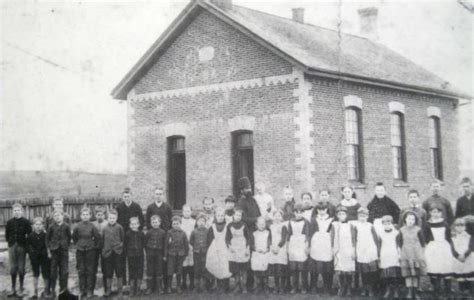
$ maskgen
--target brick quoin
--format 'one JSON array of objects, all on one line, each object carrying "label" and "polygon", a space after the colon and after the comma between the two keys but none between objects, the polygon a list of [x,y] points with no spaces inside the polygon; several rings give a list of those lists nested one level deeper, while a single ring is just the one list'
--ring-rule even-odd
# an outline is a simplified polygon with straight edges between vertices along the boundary
[{"label": "brick quoin", "polygon": [[[166,186],[166,138],[176,130],[183,130],[186,143],[186,167],[187,203],[196,209],[200,208],[202,197],[209,196],[215,198],[218,205],[223,205],[224,198],[232,192],[231,153],[231,131],[235,129],[236,119],[247,117],[253,120],[255,182],[264,182],[269,193],[273,195],[278,205],[282,205],[282,188],[287,185],[295,186],[295,197],[309,189],[315,192],[322,187],[330,187],[334,199],[340,197],[339,187],[348,181],[345,156],[344,97],[351,94],[362,99],[363,141],[365,164],[365,182],[356,189],[361,204],[366,204],[373,195],[374,184],[378,181],[385,182],[389,195],[402,205],[406,205],[406,194],[409,188],[420,189],[423,198],[429,195],[429,185],[432,180],[430,159],[427,110],[431,105],[441,110],[441,132],[445,195],[454,202],[459,175],[457,156],[457,130],[455,102],[444,98],[322,78],[307,75],[210,13],[202,10],[136,84],[128,97],[129,181],[138,202],[143,206],[151,202],[153,188],[158,185]],[[405,105],[405,116],[408,183],[402,183],[393,181],[390,136],[390,114],[389,103],[395,101]],[[206,48],[214,54],[213,59],[206,61],[200,60],[200,51]]]}]

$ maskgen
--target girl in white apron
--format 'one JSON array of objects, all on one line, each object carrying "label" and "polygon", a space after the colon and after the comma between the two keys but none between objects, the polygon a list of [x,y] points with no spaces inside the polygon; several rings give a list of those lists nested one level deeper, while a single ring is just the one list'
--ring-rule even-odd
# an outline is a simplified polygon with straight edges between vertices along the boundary
[{"label": "girl in white apron", "polygon": [[270,275],[274,277],[275,287],[275,292],[280,295],[283,291],[283,289],[286,282],[287,273],[286,275],[288,260],[287,245],[287,241],[288,233],[287,226],[283,222],[283,210],[277,210],[273,215],[273,222],[270,226],[270,230],[272,239],[271,251],[269,255],[269,267]]},{"label": "girl in white apron", "polygon": [[[187,277],[189,277],[190,289],[193,290],[194,288],[194,274],[193,250],[191,244],[189,247],[189,251],[183,262],[183,272],[182,289],[185,290],[187,289]],[[192,211],[190,205],[184,205],[182,208],[182,212],[183,214],[181,228],[185,233],[189,242],[192,231],[196,228],[196,221],[191,217]]]},{"label": "girl in white apron", "polygon": [[454,258],[452,250],[451,230],[443,217],[442,208],[437,205],[433,205],[428,213],[430,217],[427,223],[425,236],[427,244],[425,248],[425,256],[427,267],[427,271],[434,289],[434,293],[438,295],[441,293],[441,283],[444,281],[446,293],[451,290],[450,281],[449,277],[453,271],[453,262]]},{"label": "girl in white apron", "polygon": [[464,218],[459,218],[454,221],[455,234],[452,240],[454,249],[456,254],[456,258],[453,263],[454,274],[458,281],[460,290],[465,294],[469,294],[474,280],[474,238],[466,232],[466,222]]},{"label": "girl in white apron", "polygon": [[306,266],[308,258],[309,234],[310,224],[303,218],[303,206],[301,202],[296,203],[294,208],[295,218],[289,222],[288,233],[289,237],[288,248],[289,264],[293,279],[291,294],[295,294],[299,289],[299,280],[300,274],[302,275],[303,287],[302,292],[303,294],[307,293],[308,285],[308,279],[305,273],[307,274],[307,268]]},{"label": "girl in white apron", "polygon": [[[373,285],[377,280],[378,272],[378,239],[376,231],[373,225],[367,221],[369,216],[369,212],[368,209],[360,207],[358,211],[358,222],[354,223],[356,231],[356,268],[357,272],[362,278],[362,296],[368,296],[373,297],[374,290]],[[359,276],[356,276],[356,280],[358,280]]]},{"label": "girl in white apron", "polygon": [[393,218],[389,215],[381,217],[384,229],[379,232],[380,244],[380,261],[381,277],[384,283],[386,291],[384,297],[387,298],[398,298],[399,294],[398,292],[400,287],[401,278],[400,258],[399,233],[393,225]]},{"label": "girl in white apron", "polygon": [[319,273],[322,276],[324,285],[324,292],[329,293],[332,287],[332,283],[334,271],[333,258],[333,252],[331,242],[331,233],[333,218],[328,215],[328,202],[319,201],[315,208],[317,215],[315,215],[311,221],[311,228],[310,232],[311,236],[310,243],[310,259],[309,266],[311,274],[311,290],[315,292],[317,289],[317,284]]},{"label": "girl in white apron", "polygon": [[338,295],[340,296],[351,295],[352,277],[355,271],[355,228],[347,219],[347,208],[343,206],[339,205],[335,212],[339,222],[334,222],[331,234],[332,236],[332,242],[334,254],[334,264],[335,270],[339,276],[339,286],[340,284]]},{"label": "girl in white apron", "polygon": [[210,274],[212,274],[217,280],[218,289],[221,291],[225,289],[231,274],[229,270],[228,251],[225,240],[226,231],[225,214],[224,209],[219,207],[215,212],[215,222],[209,230],[209,237],[211,241],[206,257],[206,268]]},{"label": "girl in white apron", "polygon": [[242,220],[242,210],[238,208],[234,210],[233,222],[227,225],[226,239],[226,243],[228,247],[229,269],[234,277],[237,284],[235,289],[241,292],[246,292],[245,290],[246,274],[249,269],[250,251],[249,243],[250,237],[247,226],[245,224]]},{"label": "girl in white apron", "polygon": [[268,276],[267,272],[268,266],[269,258],[271,242],[271,235],[270,231],[266,227],[266,220],[262,217],[257,218],[257,230],[253,232],[252,245],[252,251],[251,266],[252,270],[259,281],[257,292],[267,292]]}]

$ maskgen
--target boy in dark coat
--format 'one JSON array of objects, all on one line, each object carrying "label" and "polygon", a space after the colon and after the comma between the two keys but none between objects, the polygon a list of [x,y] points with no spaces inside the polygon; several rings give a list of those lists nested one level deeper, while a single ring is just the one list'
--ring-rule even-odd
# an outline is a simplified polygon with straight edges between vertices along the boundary
[{"label": "boy in dark coat", "polygon": [[145,238],[146,260],[147,283],[147,287],[146,294],[149,295],[154,291],[163,292],[162,284],[163,276],[163,259],[166,235],[166,232],[160,227],[161,223],[161,219],[159,215],[153,215],[151,218],[151,228],[146,231]]},{"label": "boy in dark coat", "polygon": [[[23,208],[21,204],[17,203],[12,205],[13,213],[13,217],[7,222],[5,230],[5,237],[9,247],[8,252],[9,256],[10,270],[12,290],[9,296],[17,296],[21,297],[23,294],[23,287],[25,271],[25,264],[27,240],[28,236],[31,232],[31,224],[27,219],[23,217]],[[16,290],[16,281],[17,275],[19,275],[20,283],[20,289],[18,294]]]},{"label": "boy in dark coat", "polygon": [[139,230],[140,225],[138,217],[132,217],[130,220],[130,229],[125,235],[125,253],[127,257],[128,268],[129,272],[129,279],[131,288],[131,296],[141,296],[141,283],[143,278],[144,266],[144,253],[145,237],[143,232]]},{"label": "boy in dark coat", "polygon": [[207,241],[209,229],[206,226],[206,222],[207,218],[205,214],[201,213],[197,216],[196,221],[197,226],[191,234],[189,243],[193,248],[194,271],[195,281],[197,285],[197,292],[201,292],[201,277],[205,271],[207,248],[208,250],[208,241]]},{"label": "boy in dark coat", "polygon": [[46,244],[46,234],[44,231],[44,223],[43,218],[39,217],[35,217],[33,221],[33,232],[29,235],[28,240],[28,251],[32,268],[34,280],[34,293],[33,298],[38,298],[38,280],[41,272],[43,279],[45,288],[43,294],[44,297],[50,297],[49,290],[50,266],[50,259],[48,258],[48,254]]},{"label": "boy in dark coat", "polygon": [[71,240],[71,230],[69,225],[63,221],[63,212],[59,210],[53,211],[53,217],[55,221],[48,229],[46,236],[46,241],[50,258],[51,256],[51,274],[50,283],[53,296],[55,295],[56,280],[59,274],[60,294],[66,291],[68,286],[68,274],[69,252],[69,248]]},{"label": "boy in dark coat", "polygon": [[183,262],[185,258],[189,251],[189,245],[188,240],[185,233],[181,228],[181,217],[175,215],[172,219],[172,228],[168,232],[166,237],[165,244],[164,256],[167,261],[168,283],[168,294],[171,290],[173,274],[176,273],[177,285],[177,292],[180,293],[182,292],[181,287],[181,278],[183,267]]},{"label": "boy in dark coat", "polygon": [[106,279],[105,294],[104,292],[105,297],[110,296],[111,292],[112,283],[114,272],[117,278],[117,283],[118,295],[122,297],[122,292],[124,272],[123,265],[124,232],[124,231],[121,225],[117,223],[117,211],[113,209],[108,214],[108,225],[103,229],[102,238],[102,258],[104,262],[104,266],[103,275]]}]

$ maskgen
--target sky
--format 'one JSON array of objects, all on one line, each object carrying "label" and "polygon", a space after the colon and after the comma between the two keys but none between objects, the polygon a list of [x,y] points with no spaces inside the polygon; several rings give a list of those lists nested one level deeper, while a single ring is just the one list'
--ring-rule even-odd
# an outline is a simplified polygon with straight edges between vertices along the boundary
[{"label": "sky", "polygon": [[[111,98],[110,91],[188,3],[188,1],[17,1],[1,1],[0,31],[0,170],[66,170],[105,173],[125,173],[127,168],[126,125],[126,103]],[[293,1],[283,0],[251,1],[233,0],[236,4],[291,18],[291,7],[305,7],[306,22],[335,29],[340,16],[342,31],[358,34],[357,9],[367,5],[379,7],[379,41],[446,79],[467,92],[472,92],[472,16],[455,1],[395,1],[377,0],[360,2],[331,0],[325,1]],[[463,117],[472,127],[472,104]]]}]

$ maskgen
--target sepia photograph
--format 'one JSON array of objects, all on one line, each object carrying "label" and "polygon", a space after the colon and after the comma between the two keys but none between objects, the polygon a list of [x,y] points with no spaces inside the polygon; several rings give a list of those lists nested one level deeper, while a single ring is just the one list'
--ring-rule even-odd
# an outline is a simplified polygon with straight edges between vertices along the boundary
[{"label": "sepia photograph", "polygon": [[474,299],[474,31],[474,0],[39,0],[0,0],[0,299],[190,299],[297,299]]}]

